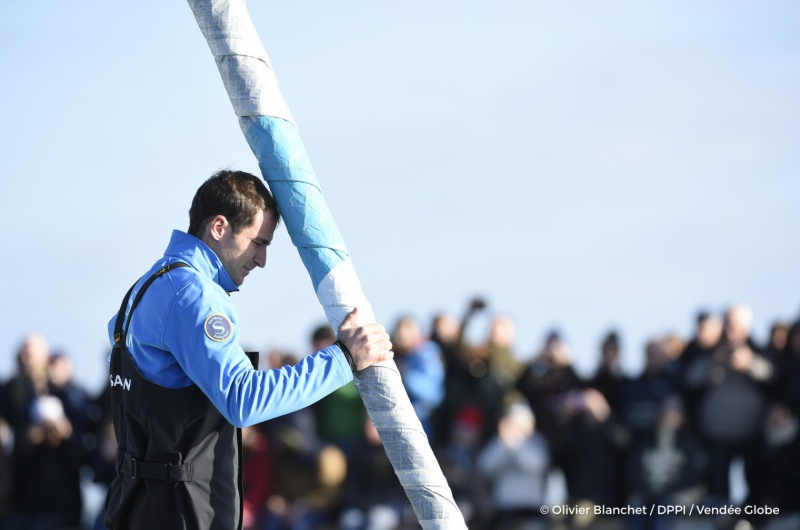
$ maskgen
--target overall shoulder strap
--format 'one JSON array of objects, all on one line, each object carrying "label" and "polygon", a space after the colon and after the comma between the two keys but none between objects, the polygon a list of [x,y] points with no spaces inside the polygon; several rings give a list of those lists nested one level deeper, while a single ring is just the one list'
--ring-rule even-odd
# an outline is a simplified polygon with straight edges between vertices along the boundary
[{"label": "overall shoulder strap", "polygon": [[[148,287],[158,278],[164,274],[176,268],[187,267],[190,265],[180,261],[176,261],[167,266],[163,267],[146,280],[137,293],[128,316],[128,324],[134,311]],[[115,344],[125,344],[124,338],[127,333],[127,326],[124,326],[125,320],[125,312],[131,295],[138,280],[127,292],[123,300],[115,322],[114,339]]]}]

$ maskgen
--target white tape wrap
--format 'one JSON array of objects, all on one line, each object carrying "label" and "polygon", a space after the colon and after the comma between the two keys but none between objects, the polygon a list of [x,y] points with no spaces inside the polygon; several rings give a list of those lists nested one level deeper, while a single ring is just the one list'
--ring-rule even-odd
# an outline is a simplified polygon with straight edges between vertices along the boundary
[{"label": "white tape wrap", "polygon": [[215,0],[211,2],[190,2],[198,24],[214,56],[225,87],[237,116],[270,116],[279,117],[295,123],[285,101],[280,92],[269,58],[257,33],[244,1]]}]

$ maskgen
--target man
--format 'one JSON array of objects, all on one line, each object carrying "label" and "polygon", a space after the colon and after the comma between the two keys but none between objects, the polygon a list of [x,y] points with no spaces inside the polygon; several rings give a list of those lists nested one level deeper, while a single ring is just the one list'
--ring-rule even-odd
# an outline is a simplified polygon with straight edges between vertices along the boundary
[{"label": "man", "polygon": [[[316,418],[316,433],[323,442],[332,443],[339,447],[349,459],[353,455],[355,449],[364,439],[364,418],[367,413],[360,395],[354,383],[348,383],[316,403],[314,407]],[[326,324],[318,327],[313,331],[311,338],[311,345],[312,351],[317,351],[334,343],[336,335],[331,326]]]},{"label": "man", "polygon": [[261,179],[243,172],[220,171],[198,188],[191,207],[188,234],[176,230],[164,255],[129,291],[119,312],[108,324],[113,349],[109,358],[113,419],[118,442],[117,473],[106,498],[105,525],[112,529],[241,529],[241,428],[303,408],[352,380],[353,372],[392,358],[391,343],[382,325],[355,326],[356,309],[340,325],[335,344],[303,359],[298,365],[258,372],[240,346],[238,320],[228,293],[236,291],[251,271],[266,264],[266,253],[280,218],[277,205]]},{"label": "man", "polygon": [[441,351],[438,345],[424,337],[418,323],[413,317],[405,316],[398,319],[392,336],[392,340],[397,354],[396,362],[401,375],[403,384],[409,396],[412,405],[429,439],[434,438],[432,413],[441,403],[444,397],[444,390],[445,374]]},{"label": "man", "polygon": [[724,315],[719,343],[710,351],[699,356],[687,367],[684,382],[688,398],[695,403],[696,411],[694,417],[698,431],[708,449],[709,459],[710,494],[726,503],[730,495],[730,464],[737,457],[744,457],[746,476],[750,471],[749,462],[767,410],[768,390],[774,376],[774,367],[761,353],[751,337],[753,311],[748,305],[736,304],[728,308]]}]

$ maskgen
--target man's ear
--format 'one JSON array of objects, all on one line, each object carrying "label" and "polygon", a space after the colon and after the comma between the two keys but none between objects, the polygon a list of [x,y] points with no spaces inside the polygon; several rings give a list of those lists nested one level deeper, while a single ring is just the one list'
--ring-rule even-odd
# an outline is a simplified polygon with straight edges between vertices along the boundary
[{"label": "man's ear", "polygon": [[207,236],[214,241],[219,241],[230,228],[229,222],[222,214],[216,216],[208,223]]}]

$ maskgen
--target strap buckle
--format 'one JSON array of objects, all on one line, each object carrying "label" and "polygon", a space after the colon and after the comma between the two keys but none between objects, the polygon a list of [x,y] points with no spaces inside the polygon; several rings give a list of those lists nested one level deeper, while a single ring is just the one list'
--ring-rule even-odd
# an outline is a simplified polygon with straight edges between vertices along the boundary
[{"label": "strap buckle", "polygon": [[131,460],[130,469],[130,478],[132,479],[136,479],[138,475],[137,468],[137,462],[136,458],[132,456],[130,462]]}]

